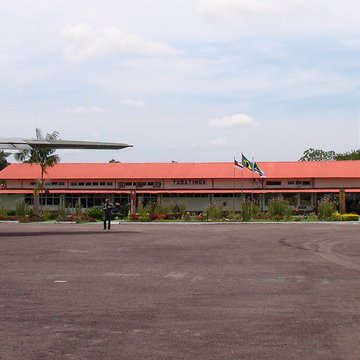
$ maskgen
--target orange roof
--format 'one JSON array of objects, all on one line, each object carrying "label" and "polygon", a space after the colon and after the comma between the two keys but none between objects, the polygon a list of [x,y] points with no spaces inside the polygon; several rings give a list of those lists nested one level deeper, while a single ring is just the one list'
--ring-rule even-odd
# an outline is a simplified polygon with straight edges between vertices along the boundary
[{"label": "orange roof", "polygon": [[[215,162],[213,163],[60,163],[48,169],[45,178],[50,179],[101,179],[105,180],[110,179],[150,179],[217,179],[242,178],[260,177],[247,169],[242,170],[234,169],[233,162]],[[360,178],[360,161],[351,161],[311,162],[257,162],[258,166],[264,171],[267,179],[280,179],[284,178],[288,179],[331,178]],[[8,180],[13,179],[25,180],[26,179],[40,179],[40,168],[38,165],[25,163],[16,163],[8,166],[0,172],[0,179]]]}]

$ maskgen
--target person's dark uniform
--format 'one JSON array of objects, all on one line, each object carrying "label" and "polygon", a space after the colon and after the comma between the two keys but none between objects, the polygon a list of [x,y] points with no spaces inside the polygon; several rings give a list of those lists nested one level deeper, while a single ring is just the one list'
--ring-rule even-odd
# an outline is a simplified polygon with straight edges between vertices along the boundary
[{"label": "person's dark uniform", "polygon": [[103,220],[104,230],[106,230],[106,226],[107,224],[107,229],[109,229],[110,231],[111,225],[112,211],[113,207],[109,200],[107,199],[106,199],[103,205]]}]

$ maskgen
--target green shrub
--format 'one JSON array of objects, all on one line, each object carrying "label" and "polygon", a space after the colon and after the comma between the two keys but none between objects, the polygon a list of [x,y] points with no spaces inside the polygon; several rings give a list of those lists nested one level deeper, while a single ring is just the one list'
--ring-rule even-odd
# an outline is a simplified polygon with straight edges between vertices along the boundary
[{"label": "green shrub", "polygon": [[218,221],[222,219],[223,217],[223,207],[220,205],[213,205],[213,204],[208,207],[207,212],[208,219],[214,221]]},{"label": "green shrub", "polygon": [[270,218],[270,219],[278,221],[284,219],[289,219],[291,214],[291,210],[289,205],[286,201],[279,199],[271,199],[268,205],[268,214]]},{"label": "green shrub", "polygon": [[227,213],[224,214],[227,219],[230,220],[235,220],[235,211],[232,209],[229,210],[225,212]]},{"label": "green shrub", "polygon": [[184,214],[186,210],[186,206],[183,204],[174,204],[176,205],[171,205],[170,209],[170,213],[173,214]]},{"label": "green shrub", "polygon": [[146,208],[148,213],[153,214],[184,214],[185,212],[185,205],[181,204],[171,204],[163,205],[159,202],[155,202],[155,203],[148,204],[144,207]]},{"label": "green shrub", "polygon": [[85,211],[76,211],[73,215],[72,213],[73,220],[77,223],[82,223],[86,222],[90,220]]},{"label": "green shrub", "polygon": [[27,203],[26,203],[24,198],[19,198],[16,202],[16,208],[15,212],[16,216],[23,217],[24,217],[27,215],[28,211],[28,207]]},{"label": "green shrub", "polygon": [[140,215],[139,213],[138,220],[138,221],[145,222],[150,221],[150,217],[148,213],[144,213]]},{"label": "green shrub", "polygon": [[44,210],[42,215],[45,220],[50,220],[54,218],[54,216],[52,212],[48,209],[46,209]]},{"label": "green shrub", "polygon": [[59,221],[65,221],[67,218],[69,214],[69,210],[68,212],[63,206],[61,206],[58,211],[56,215],[56,220]]},{"label": "green shrub", "polygon": [[242,218],[241,213],[234,213],[233,219],[232,220],[236,222],[242,221]]},{"label": "green shrub", "polygon": [[1,203],[0,204],[0,215],[7,215],[8,211],[8,209],[6,205],[7,204]]},{"label": "green shrub", "polygon": [[191,213],[189,212],[185,212],[182,217],[182,220],[186,222],[190,222],[192,220]]},{"label": "green shrub", "polygon": [[146,206],[140,205],[137,210],[138,217],[137,220],[140,221],[148,221],[150,220],[149,215],[149,210],[150,206],[148,205]]},{"label": "green shrub", "polygon": [[258,212],[259,212],[259,208],[255,203],[255,202],[248,200],[247,200],[241,203],[241,213],[240,213],[242,222],[243,221],[250,221],[257,216]]},{"label": "green shrub", "polygon": [[120,206],[120,210],[117,215],[120,219],[124,219],[127,218],[128,215],[130,210],[130,206],[125,204]]},{"label": "green shrub", "polygon": [[139,206],[139,213],[146,209],[146,212],[153,214],[159,214],[164,213],[164,210],[162,206],[159,202],[153,202],[155,203],[148,204],[145,206]]},{"label": "green shrub", "polygon": [[318,219],[324,221],[329,221],[334,220],[334,213],[336,209],[336,206],[334,202],[328,197],[324,197],[319,203],[318,210]]},{"label": "green shrub", "polygon": [[92,207],[94,208],[90,208],[86,209],[85,214],[86,212],[87,217],[99,220],[102,220],[103,216],[103,210],[101,208],[97,207]]}]

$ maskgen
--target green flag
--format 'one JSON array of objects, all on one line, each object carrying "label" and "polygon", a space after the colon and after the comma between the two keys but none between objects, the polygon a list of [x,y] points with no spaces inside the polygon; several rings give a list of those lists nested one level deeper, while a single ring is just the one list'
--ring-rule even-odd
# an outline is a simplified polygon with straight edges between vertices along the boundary
[{"label": "green flag", "polygon": [[243,167],[247,168],[252,171],[253,171],[253,169],[252,162],[250,162],[242,153],[242,161]]}]

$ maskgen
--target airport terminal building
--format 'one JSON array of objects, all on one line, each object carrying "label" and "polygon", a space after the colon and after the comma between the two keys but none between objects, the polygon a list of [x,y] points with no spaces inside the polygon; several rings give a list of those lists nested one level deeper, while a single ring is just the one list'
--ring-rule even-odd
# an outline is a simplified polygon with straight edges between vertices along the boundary
[{"label": "airport terminal building", "polygon": [[[295,209],[312,212],[320,199],[327,195],[338,201],[339,195],[346,197],[346,212],[360,212],[360,161],[344,161],[302,162],[257,162],[266,175],[262,177],[246,168],[242,169],[235,168],[233,162],[189,163],[61,163],[47,169],[44,179],[46,191],[41,197],[42,205],[51,210],[56,210],[60,207],[71,208],[80,203],[83,208],[100,206],[105,198],[109,197],[113,203],[138,205],[160,201],[163,205],[183,205],[187,211],[201,212],[207,209],[210,204],[220,204],[226,209],[240,211],[241,201],[252,198],[265,211],[270,200],[274,198],[280,198],[287,201]],[[23,197],[31,207],[33,203],[34,190],[41,176],[40,166],[34,164],[16,163],[8,166],[0,172],[0,203],[11,209],[15,208],[16,200]]]}]

